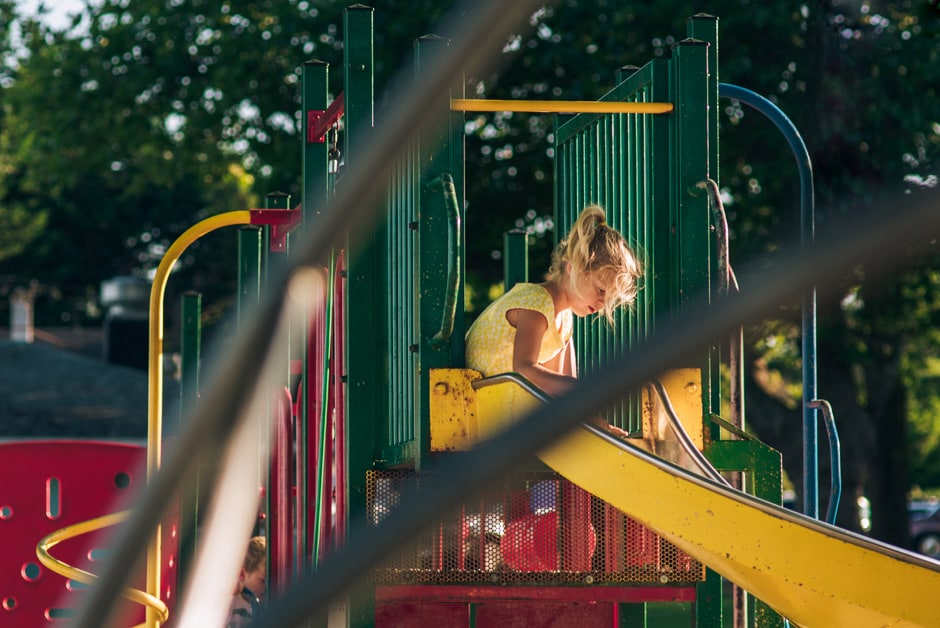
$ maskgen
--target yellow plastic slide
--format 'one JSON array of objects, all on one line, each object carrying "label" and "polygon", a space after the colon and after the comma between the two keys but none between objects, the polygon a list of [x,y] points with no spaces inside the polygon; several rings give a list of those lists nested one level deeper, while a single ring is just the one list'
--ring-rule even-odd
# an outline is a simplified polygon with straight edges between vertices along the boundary
[{"label": "yellow plastic slide", "polygon": [[768,604],[796,625],[808,627],[940,626],[940,605],[934,596],[940,594],[940,562],[889,546],[775,506],[683,470],[641,450],[621,442],[592,427],[583,426],[538,455],[545,463],[574,483],[631,515],[689,554]]}]

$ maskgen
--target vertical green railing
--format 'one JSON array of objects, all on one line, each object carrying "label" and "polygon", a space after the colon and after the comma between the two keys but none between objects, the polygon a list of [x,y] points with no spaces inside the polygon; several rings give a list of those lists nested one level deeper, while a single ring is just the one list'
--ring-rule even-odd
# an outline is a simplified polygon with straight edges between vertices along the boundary
[{"label": "vertical green railing", "polygon": [[387,265],[385,278],[388,289],[389,306],[385,313],[388,328],[387,345],[389,388],[392,392],[385,432],[385,445],[389,449],[384,458],[397,461],[415,456],[411,448],[415,437],[413,414],[416,409],[416,379],[418,360],[417,345],[418,333],[416,264],[417,256],[418,203],[420,179],[417,149],[413,144],[403,160],[397,165],[387,195]]},{"label": "vertical green railing", "polygon": [[[406,157],[397,165],[387,192],[386,230],[381,240],[386,248],[383,268],[387,303],[384,314],[387,331],[385,336],[388,412],[379,418],[385,425],[378,435],[381,464],[413,463],[420,469],[425,454],[429,451],[428,369],[463,364],[463,307],[457,307],[451,335],[443,340],[439,335],[443,311],[455,296],[447,294],[449,255],[464,248],[463,233],[458,233],[456,243],[448,238],[453,221],[440,186],[446,175],[453,181],[458,208],[463,206],[463,127],[461,114],[451,114],[445,123],[424,134],[411,145]],[[415,43],[415,72],[418,81],[436,52],[449,43],[440,37],[426,36]],[[462,305],[463,281],[461,271],[457,289],[457,303]],[[429,107],[450,108],[446,97],[439,102],[429,103]]]},{"label": "vertical green railing", "polygon": [[[648,269],[653,268],[653,260],[664,251],[662,215],[655,211],[669,195],[668,158],[670,121],[669,117],[635,114],[591,115],[581,114],[558,126],[556,137],[556,223],[559,235],[567,232],[584,206],[595,202],[607,210],[609,224],[623,233]],[[579,320],[576,326],[577,343],[579,347],[579,370],[586,374],[600,368],[609,360],[621,354],[650,333],[657,310],[669,304],[657,303],[656,296],[662,289],[662,276],[648,271],[634,308],[621,311],[614,327],[592,319]],[[667,61],[656,60],[634,72],[601,99],[632,102],[670,102]],[[638,400],[613,411],[607,419],[627,430],[636,431],[641,428]]]}]

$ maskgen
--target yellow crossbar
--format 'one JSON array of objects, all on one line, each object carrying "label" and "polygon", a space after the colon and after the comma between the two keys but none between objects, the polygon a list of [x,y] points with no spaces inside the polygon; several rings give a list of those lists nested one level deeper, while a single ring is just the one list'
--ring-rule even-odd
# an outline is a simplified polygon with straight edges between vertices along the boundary
[{"label": "yellow crossbar", "polygon": [[666,102],[627,102],[540,100],[461,99],[451,99],[451,110],[469,112],[490,112],[499,111],[549,113],[567,113],[571,114],[582,113],[609,114],[655,114],[668,113],[674,111],[674,104]]}]

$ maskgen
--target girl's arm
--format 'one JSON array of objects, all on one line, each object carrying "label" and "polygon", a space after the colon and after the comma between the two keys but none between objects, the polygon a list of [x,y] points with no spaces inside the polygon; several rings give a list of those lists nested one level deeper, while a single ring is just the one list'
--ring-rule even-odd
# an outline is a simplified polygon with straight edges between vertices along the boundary
[{"label": "girl's arm", "polygon": [[574,376],[564,373],[568,368],[567,364],[562,366],[562,372],[550,369],[538,362],[542,339],[548,328],[548,322],[542,314],[533,310],[513,309],[507,312],[507,319],[516,329],[513,352],[513,370],[526,378],[550,395],[561,395],[575,384]]}]

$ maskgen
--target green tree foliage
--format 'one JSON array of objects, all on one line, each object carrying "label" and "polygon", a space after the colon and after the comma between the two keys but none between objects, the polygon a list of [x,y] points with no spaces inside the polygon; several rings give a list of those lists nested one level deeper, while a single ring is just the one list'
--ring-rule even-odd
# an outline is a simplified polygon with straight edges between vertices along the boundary
[{"label": "green tree foliage", "polygon": [[[6,62],[0,78],[0,275],[8,286],[38,282],[82,312],[88,310],[99,281],[112,275],[147,272],[179,232],[206,215],[257,205],[264,193],[282,191],[300,198],[299,80],[301,63],[316,58],[330,62],[334,94],[339,92],[343,3],[307,0],[138,0],[95,3],[64,33],[32,21],[24,22],[19,63]],[[715,0],[706,9],[719,18],[719,80],[746,87],[775,101],[800,130],[813,158],[819,242],[838,237],[841,226],[861,213],[891,211],[891,198],[908,187],[937,185],[940,118],[936,104],[940,82],[940,14],[936,0],[829,0],[802,4]],[[843,292],[820,301],[820,393],[833,404],[843,439],[845,490],[839,522],[853,527],[855,494],[867,494],[875,504],[875,535],[904,543],[904,494],[912,480],[930,486],[940,484],[939,425],[935,419],[937,383],[937,261],[934,249],[919,251],[921,264],[886,284],[875,284],[865,266],[843,279]],[[595,99],[611,88],[619,69],[665,55],[684,32],[683,19],[703,9],[700,3],[680,0],[653,3],[559,0],[531,15],[531,29],[509,38],[492,73],[465,77],[469,97]],[[467,116],[468,282],[473,296],[470,315],[484,306],[503,271],[498,255],[504,231],[517,226],[531,232],[533,277],[545,267],[552,237],[553,116],[499,113]],[[732,231],[732,263],[738,266],[798,246],[800,229],[799,184],[793,156],[777,130],[758,113],[727,99],[721,101],[721,180]],[[748,422],[758,434],[783,451],[787,473],[800,487],[799,303],[781,304],[779,318],[747,330]],[[429,33],[454,4],[443,0],[381,0],[375,6],[376,93],[394,98],[397,72],[409,63],[414,37]],[[187,257],[187,286],[203,290],[230,280],[231,264],[195,264]],[[0,26],[12,20],[14,2],[0,0]],[[199,259],[228,257],[206,242]],[[10,38],[0,29],[0,51],[11,60]]]}]

